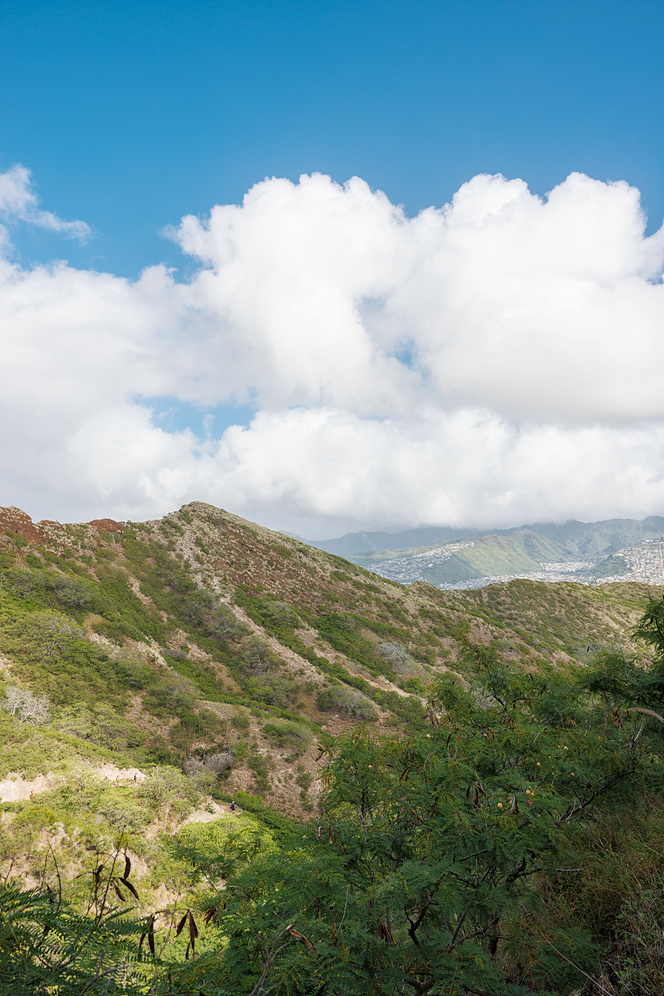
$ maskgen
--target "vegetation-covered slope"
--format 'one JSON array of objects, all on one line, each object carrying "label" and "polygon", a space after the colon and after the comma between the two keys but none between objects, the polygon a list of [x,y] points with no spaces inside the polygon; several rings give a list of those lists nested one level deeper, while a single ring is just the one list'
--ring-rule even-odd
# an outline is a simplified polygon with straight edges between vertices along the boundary
[{"label": "vegetation-covered slope", "polygon": [[[510,716],[480,713],[498,692],[477,669],[487,667],[511,688],[526,680],[557,688],[558,700],[590,661],[605,661],[631,645],[631,630],[655,591],[643,585],[588,586],[517,581],[471,591],[442,592],[422,581],[407,588],[368,573],[356,565],[198,502],[160,520],[147,523],[36,524],[16,508],[0,510],[0,697],[0,787],[3,803],[2,875],[39,890],[58,877],[73,916],[96,911],[101,932],[109,902],[98,897],[101,887],[128,902],[138,890],[137,916],[186,907],[208,908],[221,929],[223,917],[208,888],[258,867],[259,860],[293,861],[299,829],[311,820],[318,841],[323,820],[349,820],[347,833],[359,825],[335,773],[342,758],[363,744],[384,776],[374,789],[389,821],[404,814],[391,808],[401,792],[387,770],[408,771],[408,744],[423,744],[443,730],[465,729],[462,770],[486,793],[488,776],[468,752],[474,729],[511,728],[532,695],[513,696]],[[618,738],[592,778],[609,786],[612,763],[631,764]],[[574,713],[563,708],[563,732],[584,715],[586,693],[579,685]],[[570,779],[555,786],[555,821],[573,796]],[[399,933],[395,911],[372,926],[388,941]],[[347,875],[345,842],[325,874]],[[426,766],[414,761],[412,778],[423,779],[414,814],[426,796]],[[418,992],[401,978],[400,988],[372,989],[365,979],[358,992]],[[229,944],[227,931],[198,942],[198,950]],[[455,777],[444,791],[454,812],[462,783]],[[486,874],[509,877],[516,852],[507,848],[504,869]],[[372,876],[387,874],[382,859],[361,888],[370,896]],[[257,952],[253,983],[244,977],[249,992],[266,965]],[[656,791],[643,775],[644,757],[638,754],[641,791]],[[121,877],[113,869],[127,854],[133,870]],[[650,731],[642,739],[654,764],[658,756]],[[637,659],[650,668],[653,654],[644,644]],[[525,777],[517,756],[504,767]],[[290,990],[305,992],[298,968]],[[441,699],[441,688],[456,688],[453,698]],[[325,780],[319,779],[326,759],[333,759]],[[570,749],[559,738],[550,750]],[[496,792],[512,783],[506,773]]]}]

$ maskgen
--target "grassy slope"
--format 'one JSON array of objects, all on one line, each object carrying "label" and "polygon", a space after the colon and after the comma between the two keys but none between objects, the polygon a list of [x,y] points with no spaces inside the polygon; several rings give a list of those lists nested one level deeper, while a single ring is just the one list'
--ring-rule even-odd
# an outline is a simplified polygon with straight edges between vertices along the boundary
[{"label": "grassy slope", "polygon": [[[600,646],[626,643],[647,591],[644,585],[615,585],[598,588],[517,581],[473,591],[442,592],[421,581],[407,589],[372,575],[357,566],[207,505],[194,503],[160,521],[129,525],[104,520],[94,525],[35,524],[14,509],[0,512],[0,642],[6,687],[18,686],[50,697],[51,722],[38,727],[1,715],[0,779],[13,772],[29,778],[50,773],[59,776],[32,800],[5,805],[4,821],[15,828],[9,853],[32,848],[44,825],[63,826],[73,854],[84,855],[80,828],[94,826],[97,837],[127,831],[143,855],[145,876],[165,858],[152,841],[159,826],[175,828],[193,807],[218,806],[233,796],[256,808],[262,804],[299,819],[315,808],[318,743],[368,719],[387,732],[416,728],[422,721],[427,690],[442,670],[456,668],[460,639],[465,631],[536,668],[538,661],[585,660]],[[91,777],[104,764],[138,768],[148,776],[145,783],[105,784]],[[229,751],[234,754],[234,766],[217,777],[203,766],[208,756]],[[198,776],[186,778],[180,769],[191,757],[198,760]]]}]

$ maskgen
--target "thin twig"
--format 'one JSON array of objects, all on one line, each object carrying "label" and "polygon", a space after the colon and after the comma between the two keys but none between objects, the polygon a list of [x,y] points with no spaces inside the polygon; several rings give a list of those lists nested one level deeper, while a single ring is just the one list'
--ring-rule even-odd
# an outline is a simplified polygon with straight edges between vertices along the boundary
[{"label": "thin twig", "polygon": [[57,908],[59,912],[62,900],[62,885],[61,878],[57,861],[56,857],[51,844],[50,840],[48,840],[47,843],[52,856],[53,857],[55,869],[58,881],[58,901]]},{"label": "thin twig", "polygon": [[[613,996],[613,995],[587,973],[568,958],[554,946],[552,942],[546,939],[545,938],[546,943],[555,951],[558,956],[562,958],[589,980],[594,986],[596,986],[609,996]],[[629,990],[630,994],[633,991]]]},{"label": "thin twig", "polygon": [[79,993],[78,996],[84,996],[85,993],[89,991],[92,986],[102,978],[120,971],[120,970],[126,966],[118,966],[116,965],[102,973],[97,974]]},{"label": "thin twig", "polygon": [[[265,963],[260,977],[254,988],[248,996],[258,996],[263,990],[263,985],[268,975],[273,962],[281,951],[288,945],[290,938],[284,944],[277,948],[275,947],[283,935],[289,933],[289,927],[285,927],[276,934],[269,949]],[[283,914],[280,920],[281,925],[285,918]]]}]

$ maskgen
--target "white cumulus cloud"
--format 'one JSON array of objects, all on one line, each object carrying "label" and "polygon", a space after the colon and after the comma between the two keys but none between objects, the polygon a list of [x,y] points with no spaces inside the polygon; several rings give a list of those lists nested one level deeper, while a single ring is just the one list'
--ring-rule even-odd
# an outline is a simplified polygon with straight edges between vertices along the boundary
[{"label": "white cumulus cloud", "polygon": [[[638,192],[626,183],[604,183],[574,173],[543,199],[531,194],[524,182],[496,176],[473,177],[443,208],[429,208],[412,219],[357,177],[342,186],[323,175],[267,180],[250,189],[241,205],[214,206],[206,219],[187,217],[168,234],[199,266],[187,284],[159,265],[146,269],[137,281],[56,264],[29,269],[1,260],[0,472],[4,485],[0,503],[22,504],[31,514],[78,518],[102,514],[135,518],[158,514],[198,497],[272,525],[322,537],[344,529],[438,523],[489,527],[537,520],[646,515],[664,510],[664,284],[664,229],[647,238]],[[230,426],[219,439],[161,429],[151,398],[166,397],[208,409],[227,403],[252,403],[257,411],[249,427]],[[73,234],[86,233],[37,208],[27,169],[16,167],[0,176],[0,211]]]}]

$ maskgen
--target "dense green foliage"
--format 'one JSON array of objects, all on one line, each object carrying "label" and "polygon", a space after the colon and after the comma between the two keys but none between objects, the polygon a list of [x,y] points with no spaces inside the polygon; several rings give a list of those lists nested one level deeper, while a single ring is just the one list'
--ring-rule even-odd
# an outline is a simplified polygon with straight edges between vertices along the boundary
[{"label": "dense green foliage", "polygon": [[[614,991],[659,992],[664,978],[664,961],[659,954],[659,896],[664,886],[664,857],[647,855],[649,834],[664,824],[663,719],[652,706],[659,697],[664,643],[659,634],[660,606],[652,604],[638,631],[655,645],[656,657],[650,668],[604,656],[580,676],[550,668],[535,674],[505,663],[493,649],[468,643],[465,651],[469,680],[441,679],[426,730],[405,739],[386,738],[360,729],[330,746],[326,755],[325,792],[321,813],[309,826],[283,828],[277,836],[259,822],[186,829],[174,844],[180,857],[189,861],[197,888],[193,924],[206,922],[205,945],[197,961],[181,962],[167,947],[154,964],[157,975],[148,983],[118,950],[114,992],[323,994],[485,994],[489,996],[581,993],[603,969]],[[43,916],[44,898],[7,892],[17,938]],[[23,939],[8,947],[14,980],[18,958],[39,966],[31,992],[45,991],[48,964]],[[267,734],[288,743],[306,734],[291,723],[273,724]],[[107,926],[132,937],[137,951],[136,923],[114,914]],[[50,961],[61,965],[67,942],[60,924]],[[88,991],[76,980],[55,992],[105,991],[94,981]],[[620,878],[621,897],[606,886],[611,871]],[[638,889],[644,861],[649,868],[646,894]],[[66,909],[56,913],[67,926]]]},{"label": "dense green foliage", "polygon": [[121,992],[129,996],[149,993],[152,972],[138,963],[138,945],[141,934],[146,930],[146,924],[137,918],[124,916],[118,911],[92,916],[82,915],[52,892],[22,891],[13,886],[0,888],[0,947],[3,957],[0,973],[0,992],[9,996],[33,996],[51,993],[73,994]]},{"label": "dense green foliage", "polygon": [[592,915],[543,929],[543,913],[557,877],[580,875],[582,868],[568,866],[568,856],[584,851],[584,838],[601,838],[601,826],[635,815],[639,799],[662,797],[661,749],[664,745],[656,716],[624,713],[615,699],[602,708],[588,699],[582,683],[554,671],[537,676],[509,669],[487,648],[468,647],[476,668],[470,688],[452,680],[441,685],[439,707],[429,731],[409,740],[394,741],[357,732],[331,749],[324,816],[288,854],[267,854],[230,883],[217,905],[220,929],[229,939],[223,963],[215,968],[230,987],[263,976],[267,991],[283,994],[313,992],[401,993],[573,993],[599,969],[603,936]]}]

